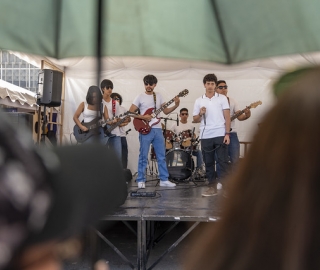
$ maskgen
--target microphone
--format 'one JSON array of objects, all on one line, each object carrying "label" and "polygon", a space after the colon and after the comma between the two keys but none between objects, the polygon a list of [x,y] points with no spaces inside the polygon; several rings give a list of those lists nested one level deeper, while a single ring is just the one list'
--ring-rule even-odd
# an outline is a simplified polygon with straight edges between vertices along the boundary
[{"label": "microphone", "polygon": [[178,115],[177,113],[177,120],[176,118],[177,124],[177,126],[179,126],[179,122]]},{"label": "microphone", "polygon": [[132,130],[130,129],[126,131],[126,135]]}]

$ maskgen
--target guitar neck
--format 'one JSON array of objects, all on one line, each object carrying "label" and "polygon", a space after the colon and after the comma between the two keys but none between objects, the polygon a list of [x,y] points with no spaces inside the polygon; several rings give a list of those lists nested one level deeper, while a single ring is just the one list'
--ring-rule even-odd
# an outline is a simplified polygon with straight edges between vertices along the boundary
[{"label": "guitar neck", "polygon": [[125,117],[118,122],[111,126],[107,129],[108,132],[112,132],[115,128],[122,124],[126,119],[126,117]]},{"label": "guitar neck", "polygon": [[[231,117],[231,121],[232,121],[238,117],[242,114],[244,113],[245,109],[242,110],[235,114]],[[249,109],[252,107],[250,106],[246,107]]]},{"label": "guitar neck", "polygon": [[115,117],[104,120],[102,119],[98,120],[95,124],[93,124],[86,127],[90,130],[95,129],[107,123],[108,122],[113,120],[114,118]]},{"label": "guitar neck", "polygon": [[132,113],[133,112],[127,112],[122,115],[118,116],[120,117],[125,116],[125,117],[118,122],[113,125],[112,125],[106,130],[109,132],[110,132],[120,125],[126,120],[126,116],[127,116],[129,115],[127,114],[137,115],[137,110]]},{"label": "guitar neck", "polygon": [[153,112],[154,117],[156,116],[171,104],[174,102],[174,98],[172,99],[162,106],[157,110]]}]

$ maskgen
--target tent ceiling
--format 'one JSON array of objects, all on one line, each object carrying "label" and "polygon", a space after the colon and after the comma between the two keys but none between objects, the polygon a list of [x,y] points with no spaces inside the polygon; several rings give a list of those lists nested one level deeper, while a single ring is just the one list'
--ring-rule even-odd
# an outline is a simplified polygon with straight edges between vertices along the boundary
[{"label": "tent ceiling", "polygon": [[[318,14],[320,4],[319,0],[241,0],[134,0],[104,0],[102,12],[103,40],[102,47],[102,55],[115,57],[130,56],[155,57],[206,61],[231,64],[259,58],[281,55],[320,51],[320,18]],[[20,0],[0,0],[0,48],[24,52],[61,59],[73,57],[92,56],[96,54],[97,5],[98,1],[86,0]]]}]

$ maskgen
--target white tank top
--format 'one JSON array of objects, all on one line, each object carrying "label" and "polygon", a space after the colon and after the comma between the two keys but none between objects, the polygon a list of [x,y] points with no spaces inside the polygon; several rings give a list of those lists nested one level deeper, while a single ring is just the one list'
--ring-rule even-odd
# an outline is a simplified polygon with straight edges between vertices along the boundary
[{"label": "white tank top", "polygon": [[89,105],[85,102],[84,101],[84,106],[83,117],[84,123],[87,123],[93,120],[98,117],[100,118],[100,113],[99,111],[91,110],[87,108],[88,106]]}]

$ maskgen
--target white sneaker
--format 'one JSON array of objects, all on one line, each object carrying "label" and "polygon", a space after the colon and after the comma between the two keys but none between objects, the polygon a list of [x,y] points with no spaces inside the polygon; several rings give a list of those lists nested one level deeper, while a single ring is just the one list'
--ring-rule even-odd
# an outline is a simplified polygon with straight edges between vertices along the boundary
[{"label": "white sneaker", "polygon": [[176,185],[176,184],[169,181],[170,180],[166,180],[164,181],[160,181],[160,186],[165,187],[175,187]]},{"label": "white sneaker", "polygon": [[141,189],[145,189],[145,182],[138,182],[138,188]]}]

